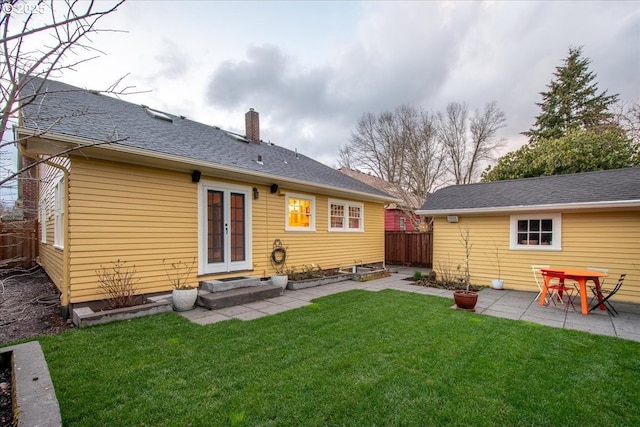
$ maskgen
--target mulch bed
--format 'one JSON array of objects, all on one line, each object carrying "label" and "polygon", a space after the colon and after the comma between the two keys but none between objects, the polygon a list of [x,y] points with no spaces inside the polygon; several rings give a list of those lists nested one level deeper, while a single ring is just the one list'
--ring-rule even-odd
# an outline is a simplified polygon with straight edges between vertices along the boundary
[{"label": "mulch bed", "polygon": [[[460,282],[452,282],[432,281],[428,279],[420,279],[416,281],[412,278],[407,278],[403,280],[412,281],[416,286],[431,287],[440,289],[453,290],[466,290],[466,285]],[[487,286],[470,285],[469,288],[470,291],[479,291],[485,288]]]},{"label": "mulch bed", "polygon": [[[59,291],[40,267],[29,270],[0,270],[0,346],[45,335],[54,335],[72,326],[60,316]],[[11,367],[10,360],[0,360],[0,427],[8,427],[13,426],[13,413],[11,389]]]},{"label": "mulch bed", "polygon": [[59,291],[40,267],[29,270],[0,270],[0,346],[13,342],[34,338],[39,336],[56,334],[72,326],[60,316]]}]

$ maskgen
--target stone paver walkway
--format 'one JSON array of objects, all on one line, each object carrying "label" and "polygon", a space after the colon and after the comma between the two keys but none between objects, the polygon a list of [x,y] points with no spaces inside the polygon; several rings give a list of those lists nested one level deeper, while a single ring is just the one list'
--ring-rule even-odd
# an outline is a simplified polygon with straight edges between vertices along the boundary
[{"label": "stone paver walkway", "polygon": [[[480,292],[476,312],[482,314],[512,319],[529,321],[549,326],[579,330],[602,335],[615,336],[640,342],[640,305],[621,302],[613,302],[620,315],[612,318],[606,311],[595,310],[588,315],[581,315],[578,299],[575,303],[577,312],[570,308],[566,312],[561,308],[550,306],[540,306],[534,299],[537,293],[511,290],[495,290],[487,288]],[[365,282],[348,281],[294,291],[285,289],[283,296],[217,310],[208,310],[201,307],[180,314],[193,322],[204,325],[231,319],[250,320],[309,305],[313,299],[350,290],[358,289],[376,292],[385,289],[393,289],[401,291],[452,298],[452,291],[423,287],[418,287],[403,279],[413,275],[414,269],[399,269],[389,277]]]}]

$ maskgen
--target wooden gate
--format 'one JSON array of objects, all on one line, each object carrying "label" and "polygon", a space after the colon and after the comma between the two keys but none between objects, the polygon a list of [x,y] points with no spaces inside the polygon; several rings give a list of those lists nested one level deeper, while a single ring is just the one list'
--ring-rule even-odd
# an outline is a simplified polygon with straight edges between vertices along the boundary
[{"label": "wooden gate", "polygon": [[388,264],[402,265],[432,268],[433,264],[433,231],[423,232],[385,231],[385,262]]},{"label": "wooden gate", "polygon": [[23,268],[27,269],[35,266],[36,257],[38,256],[38,246],[37,233],[38,227],[37,220],[31,220],[27,221],[0,222],[0,268]]}]

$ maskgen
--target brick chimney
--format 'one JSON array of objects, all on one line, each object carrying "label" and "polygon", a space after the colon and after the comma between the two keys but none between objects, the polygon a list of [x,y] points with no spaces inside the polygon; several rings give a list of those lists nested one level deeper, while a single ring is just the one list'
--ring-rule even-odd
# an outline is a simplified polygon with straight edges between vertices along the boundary
[{"label": "brick chimney", "polygon": [[248,112],[245,115],[246,138],[251,141],[255,143],[260,143],[259,113],[250,108]]}]

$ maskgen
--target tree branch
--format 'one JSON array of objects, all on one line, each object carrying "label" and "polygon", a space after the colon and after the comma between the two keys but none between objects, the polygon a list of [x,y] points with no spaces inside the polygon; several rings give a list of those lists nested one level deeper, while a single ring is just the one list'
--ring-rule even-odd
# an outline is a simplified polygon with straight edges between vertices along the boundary
[{"label": "tree branch", "polygon": [[88,148],[120,142],[127,140],[129,138],[121,138],[121,139],[110,141],[102,141],[91,144],[85,145],[78,145],[61,151],[54,154],[35,161],[35,162],[23,168],[9,176],[1,180],[0,181],[0,186],[11,180],[15,178],[21,174],[37,166],[50,160],[84,148]]},{"label": "tree branch", "polygon": [[[37,33],[53,29],[57,33],[60,27],[91,18],[96,18],[95,22],[102,17],[116,11],[119,6],[123,4],[126,0],[119,1],[116,5],[109,9],[103,11],[93,12],[92,10],[95,2],[91,0],[86,11],[86,12],[80,15],[67,16],[65,20],[57,22],[55,18],[53,5],[54,1],[52,0],[50,8],[53,22],[30,30],[26,30],[26,25],[22,32],[12,35],[5,35],[0,39],[0,43],[4,43],[10,41],[23,38]],[[73,10],[73,7],[78,3],[75,1],[70,4],[67,2],[70,14]],[[9,20],[7,13],[6,20],[7,22],[1,22],[2,26],[6,24]],[[32,14],[27,18],[27,20],[31,18]]]}]

